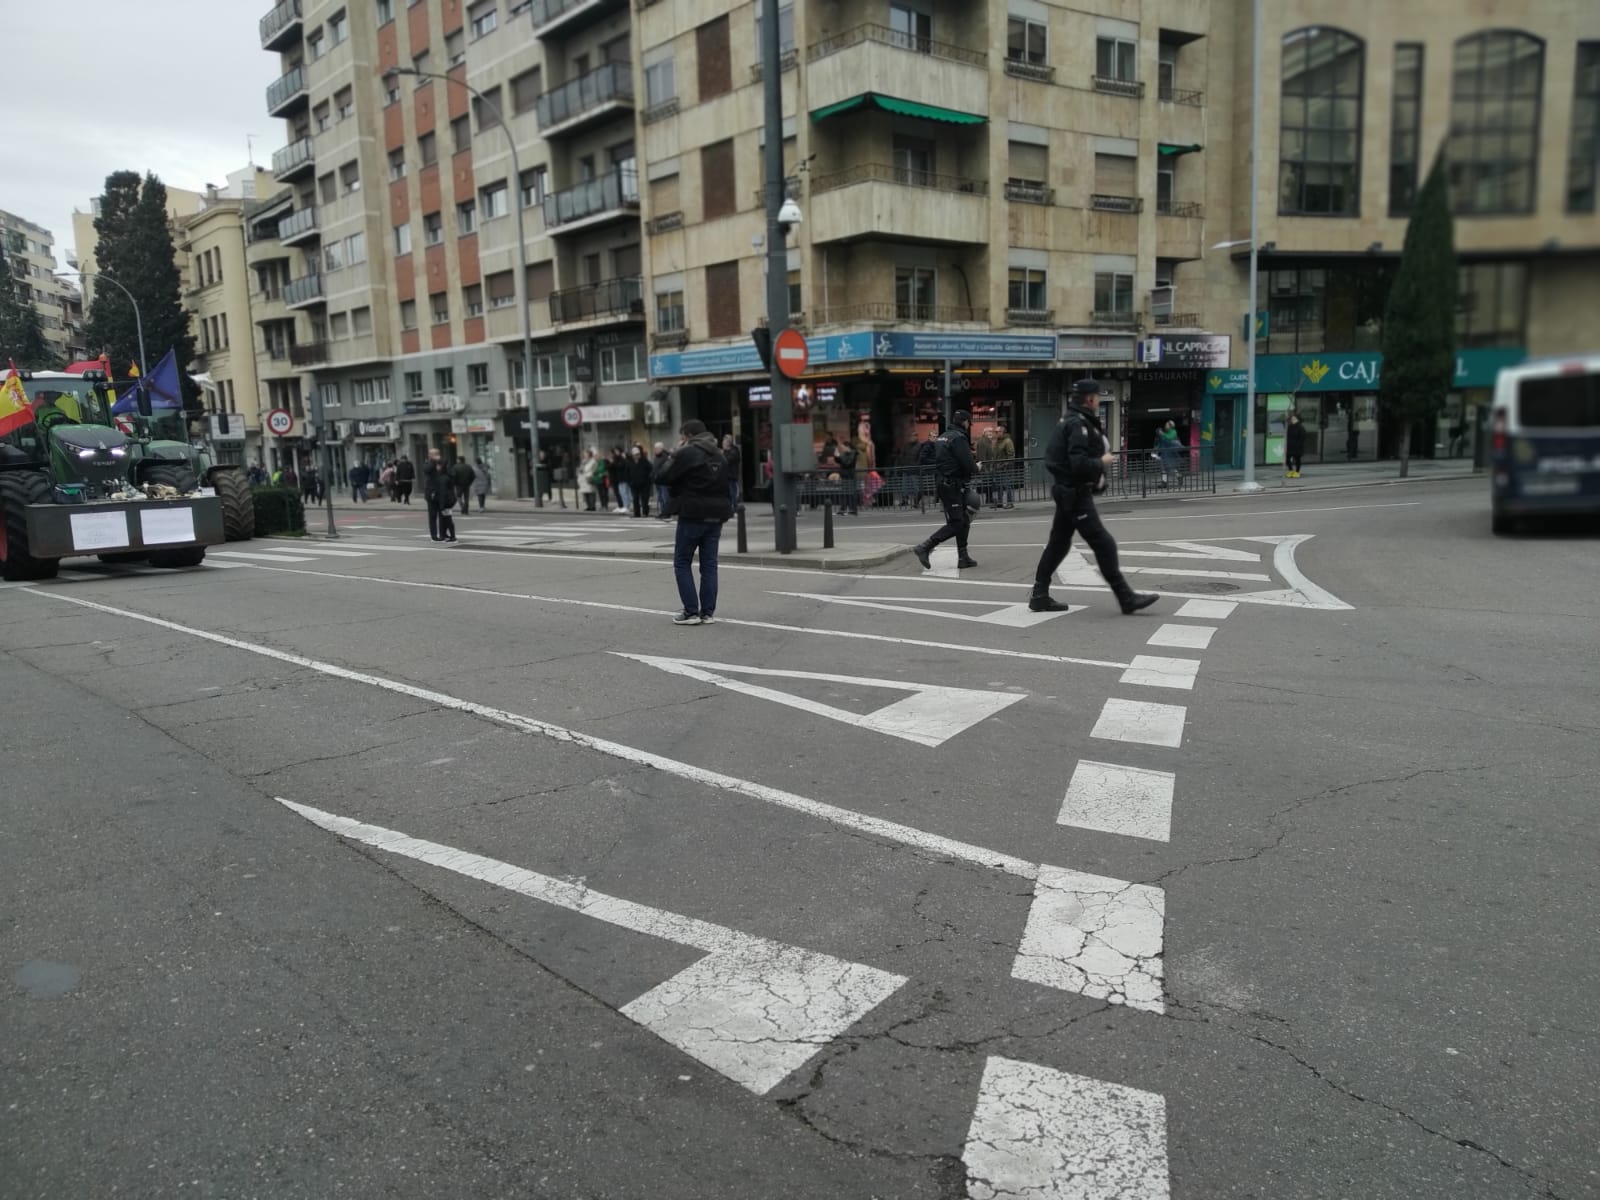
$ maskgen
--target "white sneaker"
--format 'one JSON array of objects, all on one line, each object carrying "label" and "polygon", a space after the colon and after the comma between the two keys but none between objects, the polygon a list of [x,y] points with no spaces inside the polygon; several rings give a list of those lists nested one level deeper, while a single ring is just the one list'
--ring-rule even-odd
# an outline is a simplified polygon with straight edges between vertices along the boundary
[{"label": "white sneaker", "polygon": [[699,619],[702,625],[716,623],[716,619],[713,615],[701,613]]},{"label": "white sneaker", "polygon": [[685,610],[674,616],[673,623],[677,625],[698,625],[702,623],[702,619],[698,613],[691,613]]}]

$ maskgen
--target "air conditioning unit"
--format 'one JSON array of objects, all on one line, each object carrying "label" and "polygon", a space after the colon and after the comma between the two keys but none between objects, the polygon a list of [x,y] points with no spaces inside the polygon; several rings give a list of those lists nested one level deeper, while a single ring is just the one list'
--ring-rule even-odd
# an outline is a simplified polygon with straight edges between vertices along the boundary
[{"label": "air conditioning unit", "polygon": [[529,407],[530,401],[530,395],[528,389],[524,388],[519,388],[513,390],[513,407],[520,409]]},{"label": "air conditioning unit", "polygon": [[670,423],[666,400],[646,400],[644,404],[644,419],[647,426],[662,426]]},{"label": "air conditioning unit", "polygon": [[497,409],[500,411],[507,411],[514,407],[512,399],[512,393],[506,390],[502,390],[497,393]]},{"label": "air conditioning unit", "polygon": [[591,390],[592,384],[576,381],[570,383],[568,393],[571,404],[582,405],[589,403],[592,398]]}]

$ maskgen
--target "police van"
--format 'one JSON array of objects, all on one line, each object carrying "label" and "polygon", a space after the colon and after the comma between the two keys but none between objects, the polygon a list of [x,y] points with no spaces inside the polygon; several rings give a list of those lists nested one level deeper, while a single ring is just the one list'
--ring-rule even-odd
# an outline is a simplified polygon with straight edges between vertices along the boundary
[{"label": "police van", "polygon": [[1600,515],[1600,354],[1543,358],[1499,371],[1490,419],[1490,458],[1492,489],[1492,529],[1495,534],[1511,533],[1520,519],[1548,515]]}]

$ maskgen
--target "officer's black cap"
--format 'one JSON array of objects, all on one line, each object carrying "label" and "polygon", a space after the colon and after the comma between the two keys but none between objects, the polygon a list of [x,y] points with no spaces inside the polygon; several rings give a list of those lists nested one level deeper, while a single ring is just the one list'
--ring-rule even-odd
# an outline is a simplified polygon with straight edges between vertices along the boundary
[{"label": "officer's black cap", "polygon": [[1097,380],[1090,378],[1076,380],[1072,385],[1071,391],[1074,396],[1081,396],[1101,393],[1102,389],[1101,384]]},{"label": "officer's black cap", "polygon": [[958,426],[969,426],[972,420],[970,412],[963,410],[956,410],[952,416],[952,423]]}]

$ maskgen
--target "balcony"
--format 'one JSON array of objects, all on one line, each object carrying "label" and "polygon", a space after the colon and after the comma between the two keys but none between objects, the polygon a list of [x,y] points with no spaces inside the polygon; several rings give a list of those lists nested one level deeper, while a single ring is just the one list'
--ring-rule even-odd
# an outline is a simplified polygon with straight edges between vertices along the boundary
[{"label": "balcony", "polygon": [[1133,214],[1142,212],[1143,203],[1141,197],[1095,193],[1090,195],[1090,208],[1097,211]]},{"label": "balcony", "polygon": [[1161,215],[1185,218],[1200,218],[1203,214],[1202,205],[1196,202],[1175,202],[1168,200],[1157,200],[1156,212]]},{"label": "balcony", "polygon": [[296,66],[268,87],[266,93],[267,109],[271,117],[286,117],[309,104],[309,100],[304,66]]},{"label": "balcony", "polygon": [[1043,326],[1054,324],[1054,313],[1052,309],[1007,308],[1006,313],[1007,323],[1014,326],[1019,325]]},{"label": "balcony", "polygon": [[1200,324],[1200,317],[1198,313],[1183,313],[1168,311],[1152,311],[1152,322],[1155,327],[1190,328],[1198,328]]},{"label": "balcony", "polygon": [[274,153],[272,160],[272,173],[276,181],[286,183],[309,173],[314,170],[315,165],[312,140],[308,137],[302,137]]},{"label": "balcony", "polygon": [[288,308],[295,309],[323,303],[323,284],[319,274],[313,273],[293,280],[283,288],[283,300]]},{"label": "balcony", "polygon": [[534,36],[543,39],[567,38],[596,23],[612,13],[627,8],[627,0],[532,0],[532,21]]},{"label": "balcony", "polygon": [[[781,51],[779,60],[780,68],[780,73],[786,73],[796,68],[799,60],[799,49],[792,46]],[[764,76],[764,64],[758,61],[750,67],[751,82],[760,82]]]},{"label": "balcony", "polygon": [[660,234],[683,228],[684,220],[682,211],[675,210],[655,217],[649,223],[649,232],[654,235]]},{"label": "balcony", "polygon": [[1142,81],[1123,79],[1118,77],[1095,74],[1091,76],[1091,85],[1094,90],[1137,99],[1144,95],[1144,85]]},{"label": "balcony", "polygon": [[301,0],[280,0],[259,22],[259,30],[262,48],[269,51],[279,51],[298,39],[302,30]]},{"label": "balcony", "polygon": [[1161,83],[1158,88],[1158,99],[1164,102],[1180,104],[1196,107],[1203,106],[1203,95],[1202,91],[1178,89],[1168,83]]},{"label": "balcony", "polygon": [[819,325],[870,323],[928,324],[934,325],[989,324],[989,309],[981,307],[928,305],[893,302],[868,302],[822,309],[817,315]]},{"label": "balcony", "polygon": [[1091,314],[1091,324],[1098,327],[1111,327],[1138,328],[1138,318],[1132,310],[1114,309],[1112,310],[1094,310]]},{"label": "balcony", "polygon": [[298,344],[288,347],[288,360],[294,367],[308,367],[326,363],[329,359],[329,343],[319,341],[305,344]]},{"label": "balcony", "polygon": [[982,116],[989,110],[989,79],[986,53],[909,35],[875,24],[863,24],[811,45],[807,51],[808,106],[815,112],[843,102],[870,88],[873,93],[935,108]]},{"label": "balcony", "polygon": [[660,331],[651,334],[650,344],[652,350],[665,350],[681,348],[688,345],[690,338],[687,328],[674,330]]},{"label": "balcony", "polygon": [[541,135],[547,138],[560,134],[567,134],[621,113],[631,113],[634,103],[633,80],[629,64],[607,63],[539,96],[537,100],[537,114]]},{"label": "balcony", "polygon": [[1007,57],[1004,63],[1005,74],[1015,77],[1045,83],[1053,82],[1054,67],[1048,64],[1031,62],[1021,59]]},{"label": "balcony", "polygon": [[546,227],[551,233],[566,234],[637,214],[639,206],[637,167],[630,163],[612,169],[601,176],[546,196],[542,204]]},{"label": "balcony", "polygon": [[1004,191],[1005,198],[1010,201],[1042,205],[1050,205],[1054,203],[1054,189],[1036,181],[1012,179],[1005,184]]},{"label": "balcony", "polygon": [[286,246],[316,240],[319,235],[317,210],[314,206],[298,210],[278,223],[278,236],[280,243]]},{"label": "balcony", "polygon": [[963,244],[988,244],[988,181],[935,173],[880,163],[866,163],[835,173],[813,176],[811,188],[811,225],[814,242],[845,242],[870,239]]},{"label": "balcony", "polygon": [[644,319],[644,306],[641,276],[631,276],[612,279],[554,292],[549,297],[550,316],[553,324],[594,321],[607,318]]}]

